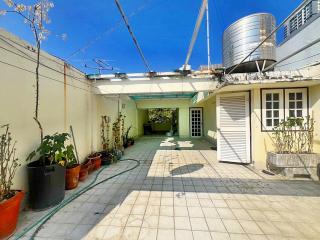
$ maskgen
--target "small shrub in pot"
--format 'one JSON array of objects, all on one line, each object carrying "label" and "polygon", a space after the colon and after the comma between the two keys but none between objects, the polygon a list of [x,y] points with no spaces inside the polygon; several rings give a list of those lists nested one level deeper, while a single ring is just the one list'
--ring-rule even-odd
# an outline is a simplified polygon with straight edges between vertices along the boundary
[{"label": "small shrub in pot", "polygon": [[281,122],[278,126],[274,128],[273,139],[275,150],[276,151],[267,153],[267,168],[275,173],[289,177],[302,176],[310,177],[314,179],[318,179],[317,169],[320,162],[320,155],[313,152],[314,130],[315,121],[309,116],[303,118],[289,118],[286,120]]},{"label": "small shrub in pot", "polygon": [[9,125],[1,126],[1,130],[5,130],[0,136],[0,200],[0,239],[5,239],[11,235],[15,231],[18,220],[19,214],[20,205],[22,200],[25,194],[21,191],[11,189],[13,182],[14,177],[17,169],[20,165],[18,162],[18,158],[16,158],[16,152],[15,143],[12,142],[11,134],[9,130]]},{"label": "small shrub in pot", "polygon": [[63,154],[66,162],[66,185],[65,185],[67,190],[73,189],[77,187],[79,182],[79,176],[81,167],[76,158],[74,152],[74,148],[71,144],[67,146],[66,149]]}]

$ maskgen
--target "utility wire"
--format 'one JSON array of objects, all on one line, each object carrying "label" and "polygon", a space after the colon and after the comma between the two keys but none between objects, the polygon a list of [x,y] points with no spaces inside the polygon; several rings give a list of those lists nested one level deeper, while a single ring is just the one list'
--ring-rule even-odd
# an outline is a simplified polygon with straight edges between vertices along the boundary
[{"label": "utility wire", "polygon": [[[81,82],[81,83],[89,86],[90,84],[83,81],[80,80],[86,80],[86,79],[84,76],[83,78],[77,77],[67,74],[65,74],[65,73],[53,68],[46,65],[42,63],[40,63],[40,65],[49,69],[56,72],[71,78],[77,81]],[[36,63],[36,60],[30,57],[31,58],[26,57],[15,52],[4,47],[0,46],[0,49],[2,49],[13,54],[25,59],[33,62]]]},{"label": "utility wire", "polygon": [[152,72],[151,68],[145,57],[139,44],[138,43],[136,38],[129,23],[128,18],[127,18],[123,9],[119,1],[120,0],[115,0],[115,2],[120,13],[130,34],[133,41],[139,53],[139,54],[143,61],[146,67],[149,72]]},{"label": "utility wire", "polygon": [[204,14],[207,7],[207,0],[203,0],[202,3],[201,8],[200,8],[198,16],[194,30],[191,40],[190,44],[189,45],[187,56],[184,64],[183,69],[186,70],[188,64],[194,47],[194,45],[198,36],[198,35],[202,20],[203,20]]},{"label": "utility wire", "polygon": [[[35,49],[34,50],[32,45],[24,45],[6,37],[0,34],[0,40],[1,40],[5,43],[19,52],[26,56],[26,57],[20,55],[6,48],[2,47],[1,48],[19,56],[26,58],[32,61],[36,61],[36,59],[24,51],[23,50],[29,51],[30,53],[35,54],[36,54],[36,50]],[[41,58],[51,61],[63,67],[65,63],[69,64],[62,59],[53,55],[50,55],[54,58],[57,58],[63,62],[63,63],[60,62],[54,59],[48,57],[44,54],[41,54]],[[80,70],[73,66],[72,65],[73,68],[82,73]],[[23,49],[19,49],[17,46],[21,47]],[[40,65],[44,65],[44,64],[40,62]],[[80,79],[85,79],[83,78],[77,78]],[[44,52],[42,49],[41,52]]]},{"label": "utility wire", "polygon": [[246,57],[242,59],[240,63],[239,63],[231,69],[231,71],[227,73],[229,74],[233,73],[243,62],[247,59],[259,48],[271,37],[287,22],[290,18],[298,12],[305,2],[304,0],[292,13],[277,26],[269,35],[254,48]]},{"label": "utility wire", "polygon": [[[87,49],[97,41],[99,40],[106,35],[110,34],[116,30],[120,25],[122,21],[120,20],[112,27],[107,29],[101,34],[93,39],[89,41],[82,47],[78,49],[71,54],[66,58],[66,62],[67,61],[72,57],[79,53],[80,52],[84,53],[86,49]],[[151,0],[147,0],[147,1],[130,14],[129,17],[130,18],[134,16],[144,9],[146,6],[150,1]],[[0,35],[0,36],[13,43],[33,53],[34,53],[34,51],[19,43],[13,40],[8,38],[5,36],[1,34]],[[47,59],[63,66],[64,64],[61,63],[45,56],[41,56]],[[58,57],[60,59],[63,61],[65,61],[65,60]],[[77,68],[73,66],[76,70]],[[167,2],[168,0],[164,1]]]},{"label": "utility wire", "polygon": [[[91,84],[83,81],[87,79],[84,77],[82,78],[73,76],[69,74],[65,74],[65,73],[51,67],[40,62],[40,65],[49,69],[56,72],[71,78],[79,82],[88,86],[91,86]],[[36,60],[29,55],[12,45],[8,43],[6,44],[8,44],[25,55],[27,56],[25,56],[21,55],[15,52],[4,47],[0,46],[0,49],[2,49],[13,54],[25,59],[26,59],[35,63],[36,63]],[[58,63],[63,66],[65,64]],[[0,39],[4,41],[1,37],[0,38]]]},{"label": "utility wire", "polygon": [[[112,27],[107,29],[101,34],[90,40],[82,47],[78,49],[72,53],[67,57],[67,60],[71,58],[80,52],[84,53],[86,49],[87,49],[91,46],[97,41],[101,39],[106,35],[110,34],[113,32],[121,25],[122,21],[123,20],[120,20],[116,22],[116,24]],[[130,18],[137,14],[139,12],[143,10],[150,1],[151,0],[148,0],[142,5],[134,11],[127,17]]]},{"label": "utility wire", "polygon": [[210,53],[211,55],[210,42],[210,29],[209,12],[209,1],[207,0],[206,9],[206,21],[207,37],[207,58],[208,70],[210,69],[211,63],[211,58]]},{"label": "utility wire", "polygon": [[305,58],[300,59],[286,63],[278,65],[278,67],[281,67],[289,65],[302,61],[307,60],[309,59],[320,55],[320,53],[319,53],[312,55]]},{"label": "utility wire", "polygon": [[320,43],[320,38],[319,38],[315,40],[303,47],[296,51],[291,54],[290,54],[282,59],[272,64],[268,67],[261,72],[266,72],[271,69],[275,67],[277,65],[281,63],[298,54],[308,48],[318,43],[319,41]]},{"label": "utility wire", "polygon": [[[0,60],[0,63],[13,67],[17,69],[19,69],[33,74],[37,74],[35,72],[21,67],[10,63],[6,62]],[[58,82],[64,84],[65,84],[64,81],[59,80],[42,74],[39,74],[39,76],[49,79],[53,81]],[[85,89],[79,87],[68,83],[66,83],[66,85],[88,92],[93,93],[92,91]]]},{"label": "utility wire", "polygon": [[[29,55],[19,49],[15,46],[14,46],[8,42],[10,42],[32,53],[36,53],[36,51],[34,47],[30,44],[31,45],[24,45],[5,36],[1,34],[0,35],[0,39],[5,42],[9,45],[15,48],[19,51],[23,53],[25,55],[29,56]],[[64,64],[58,61],[48,57],[44,55],[41,56],[41,57],[58,64],[62,66],[64,66]],[[65,61],[64,60],[56,56],[52,55],[52,56],[61,60],[61,61]],[[75,66],[74,68],[76,68]]]}]

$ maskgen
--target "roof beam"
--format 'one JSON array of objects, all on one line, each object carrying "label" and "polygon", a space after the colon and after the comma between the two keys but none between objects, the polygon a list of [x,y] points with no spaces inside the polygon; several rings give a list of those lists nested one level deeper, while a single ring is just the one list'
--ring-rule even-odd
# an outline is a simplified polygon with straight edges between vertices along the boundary
[{"label": "roof beam", "polygon": [[96,94],[103,94],[107,95],[116,94],[149,94],[182,93],[190,93],[204,91],[210,91],[215,89],[218,81],[211,77],[202,78],[196,77],[176,77],[158,78],[142,77],[138,76],[139,80],[136,78],[133,80],[129,78],[125,79],[108,79],[96,81],[94,84],[96,90]]}]

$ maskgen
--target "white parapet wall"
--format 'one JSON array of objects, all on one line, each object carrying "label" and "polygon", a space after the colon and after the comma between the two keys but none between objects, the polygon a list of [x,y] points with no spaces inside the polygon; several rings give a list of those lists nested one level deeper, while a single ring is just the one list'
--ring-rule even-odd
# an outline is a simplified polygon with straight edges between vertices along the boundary
[{"label": "white parapet wall", "polygon": [[[91,82],[87,80],[84,73],[69,65],[65,65],[64,61],[42,51],[41,55],[40,78],[40,84],[39,119],[43,127],[45,135],[57,132],[69,132],[69,125],[73,126],[77,147],[79,154],[80,160],[84,161],[87,155],[93,151],[101,150],[100,137],[100,127],[101,115],[106,115],[110,116],[112,129],[112,123],[116,118],[119,111],[123,111],[127,115],[126,122],[126,127],[130,124],[135,124],[137,112],[133,101],[128,99],[110,99],[103,96],[94,94],[94,88]],[[37,125],[33,119],[35,108],[35,62],[36,54],[32,46],[2,29],[0,29],[0,107],[1,111],[0,118],[0,125],[9,124],[14,139],[17,143],[16,147],[19,160],[21,164],[14,180],[14,188],[27,190],[26,163],[26,156],[37,147],[40,142],[40,134]],[[134,126],[132,135],[137,134]]]}]

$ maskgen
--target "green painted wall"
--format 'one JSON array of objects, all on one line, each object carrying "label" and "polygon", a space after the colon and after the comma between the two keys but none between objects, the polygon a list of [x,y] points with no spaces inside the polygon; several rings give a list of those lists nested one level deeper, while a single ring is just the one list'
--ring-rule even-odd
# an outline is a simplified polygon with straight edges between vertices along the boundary
[{"label": "green painted wall", "polygon": [[148,121],[147,110],[145,109],[137,109],[137,136],[143,136],[144,132],[143,128],[143,124],[147,122]]}]

